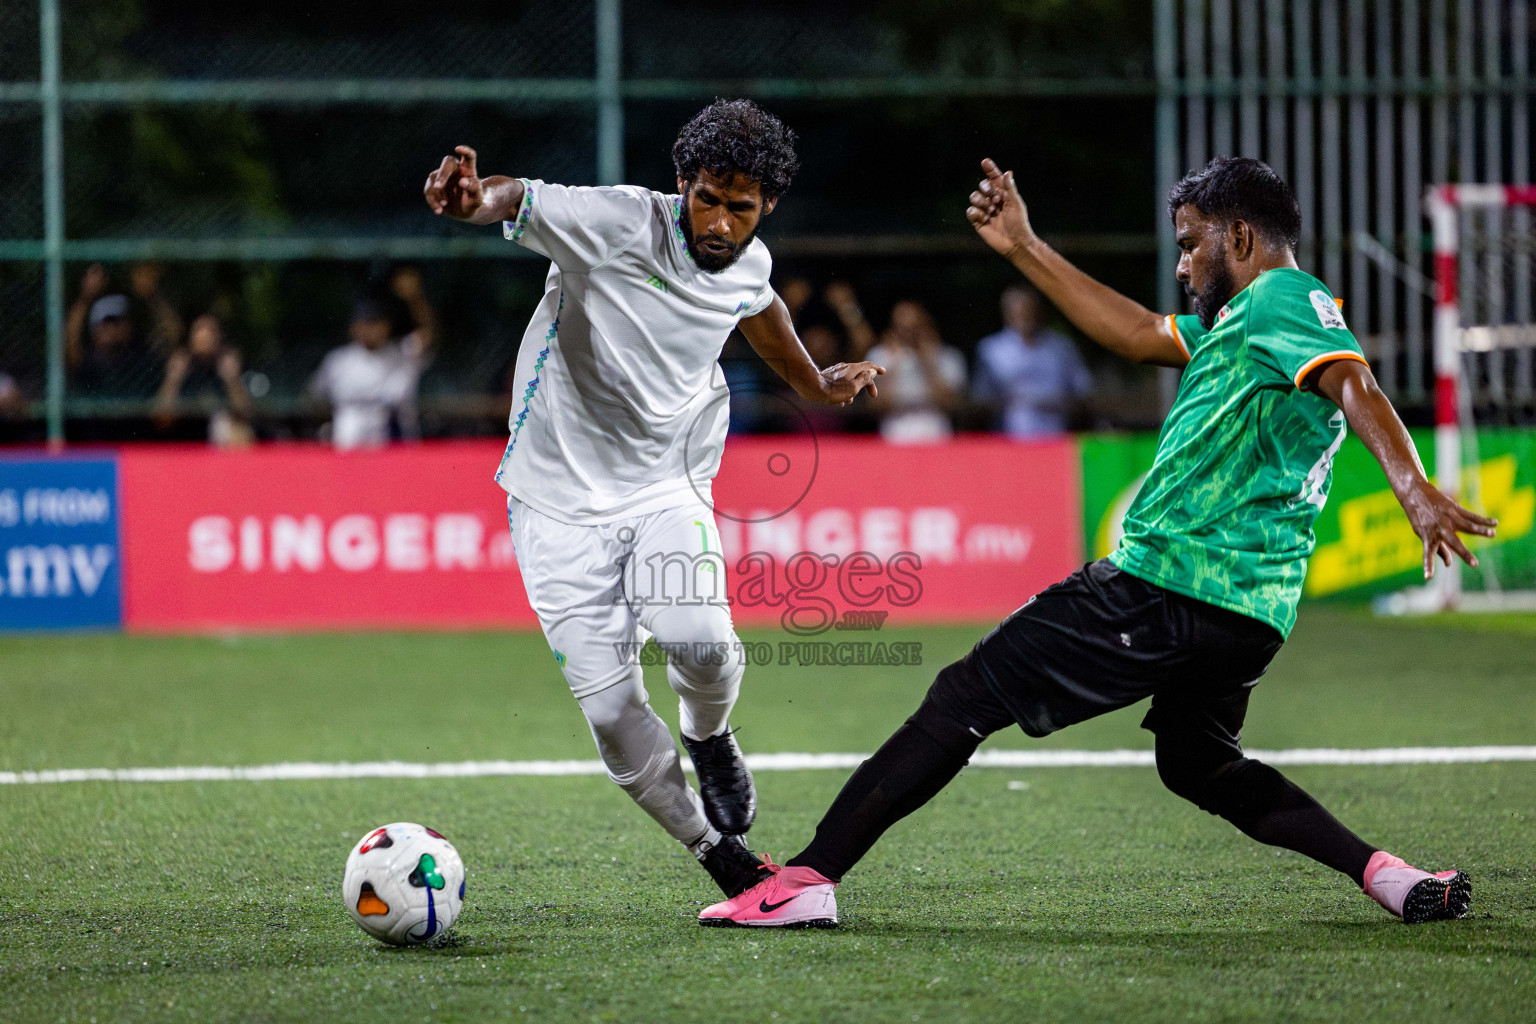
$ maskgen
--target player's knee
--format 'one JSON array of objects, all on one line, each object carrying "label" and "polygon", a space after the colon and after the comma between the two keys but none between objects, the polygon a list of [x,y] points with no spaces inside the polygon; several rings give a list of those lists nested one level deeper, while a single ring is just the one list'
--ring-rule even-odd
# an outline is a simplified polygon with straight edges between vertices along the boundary
[{"label": "player's knee", "polygon": [[599,739],[615,734],[628,722],[646,714],[646,695],[643,688],[620,683],[580,699],[579,703],[592,730]]},{"label": "player's knee", "polygon": [[1282,801],[1290,783],[1274,768],[1257,760],[1243,758],[1220,768],[1211,784],[1213,808],[1207,808],[1243,830],[1265,815]]},{"label": "player's knee", "polygon": [[921,729],[947,748],[967,746],[973,749],[986,736],[1008,724],[1008,720],[1000,720],[1001,713],[985,684],[968,659],[963,659],[947,666],[940,671],[917,711],[907,721],[914,726]]},{"label": "player's knee", "polygon": [[1211,758],[1159,741],[1157,752],[1157,766],[1161,780],[1169,790],[1211,814],[1219,816],[1241,827],[1260,816],[1274,803],[1277,792],[1285,786],[1284,776],[1264,763],[1245,757],[1230,759]]},{"label": "player's knee", "polygon": [[670,675],[676,685],[679,681],[690,688],[713,689],[732,684],[743,675],[741,647],[727,611],[708,605],[674,607],[658,618],[656,625],[657,641],[664,645]]},{"label": "player's knee", "polygon": [[580,700],[600,756],[612,781],[629,791],[648,786],[665,772],[677,755],[675,745],[667,728],[648,706],[643,688],[618,686]]},{"label": "player's knee", "polygon": [[744,668],[736,652],[728,646],[710,644],[685,659],[668,659],[669,680],[675,690],[682,694],[693,693],[702,696],[734,691],[744,673]]},{"label": "player's knee", "polygon": [[1223,763],[1204,757],[1196,757],[1178,744],[1159,738],[1156,748],[1156,765],[1160,779],[1168,790],[1210,812],[1210,787],[1217,771]]}]

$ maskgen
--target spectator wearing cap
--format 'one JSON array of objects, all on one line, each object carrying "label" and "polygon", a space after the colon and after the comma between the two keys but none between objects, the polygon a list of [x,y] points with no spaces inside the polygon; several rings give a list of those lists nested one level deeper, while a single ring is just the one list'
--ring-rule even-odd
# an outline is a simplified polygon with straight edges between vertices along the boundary
[{"label": "spectator wearing cap", "polygon": [[87,393],[128,397],[146,396],[152,392],[156,375],[152,361],[144,350],[135,330],[128,295],[108,290],[108,279],[105,269],[96,263],[83,276],[79,294],[67,314],[65,327],[66,360],[76,387]]},{"label": "spectator wearing cap", "polygon": [[402,268],[393,275],[389,286],[395,298],[403,302],[414,323],[413,329],[396,339],[389,304],[376,298],[364,298],[354,305],[349,326],[350,342],[327,353],[309,387],[310,393],[331,403],[334,416],[329,426],[329,439],[339,450],[384,445],[394,436],[409,440],[419,437],[416,398],[420,377],[425,368],[435,332],[435,315],[422,290],[420,275],[414,268]]},{"label": "spectator wearing cap", "polygon": [[1011,438],[1032,438],[1066,431],[1072,412],[1091,391],[1094,383],[1075,345],[1062,334],[1043,325],[1043,300],[1035,289],[1023,285],[1006,288],[1000,297],[1004,329],[982,339],[977,345],[977,364],[972,390],[973,399],[994,409],[1000,415],[998,424]]}]

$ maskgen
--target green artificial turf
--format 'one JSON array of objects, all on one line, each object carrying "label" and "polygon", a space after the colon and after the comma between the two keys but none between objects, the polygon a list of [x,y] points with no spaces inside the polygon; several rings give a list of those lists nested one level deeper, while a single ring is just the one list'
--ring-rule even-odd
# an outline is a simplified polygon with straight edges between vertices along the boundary
[{"label": "green artificial turf", "polygon": [[[835,933],[700,930],[691,919],[715,895],[704,873],[602,777],[0,786],[0,1005],[6,1020],[260,1021],[721,1020],[1135,1021],[1170,1020],[1528,1021],[1536,1017],[1536,763],[1481,765],[1286,769],[1362,834],[1426,866],[1461,865],[1475,877],[1473,917],[1411,929],[1390,919],[1340,877],[1298,856],[1262,847],[1163,791],[1151,769],[969,769],[930,806],[892,830],[838,891],[845,925]],[[541,639],[527,634],[361,634],[217,639],[78,636],[0,639],[0,770],[394,759],[592,758],[590,737]],[[1312,607],[1255,696],[1246,741],[1254,747],[1536,744],[1536,657],[1527,620],[1379,622],[1345,610]],[[871,751],[915,705],[933,672],[983,632],[978,626],[880,635],[923,643],[925,665],[901,669],[750,668],[737,721],[751,751]],[[434,824],[457,843],[469,869],[469,898],[451,944],[432,950],[385,949],[358,932],[339,903],[339,877],[349,845],[375,824],[404,819]],[[843,771],[763,773],[754,846],[784,858],[801,846],[845,777]],[[1135,707],[1037,743],[1014,731],[990,746],[1149,747]],[[676,720],[662,673],[647,670],[658,711]]]}]

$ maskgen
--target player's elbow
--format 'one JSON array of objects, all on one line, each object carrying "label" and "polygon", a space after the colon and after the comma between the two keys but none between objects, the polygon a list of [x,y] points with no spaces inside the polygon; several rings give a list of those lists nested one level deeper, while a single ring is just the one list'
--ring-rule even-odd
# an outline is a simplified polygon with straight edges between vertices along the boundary
[{"label": "player's elbow", "polygon": [[1183,365],[1184,360],[1177,360],[1172,357],[1168,345],[1158,338],[1153,337],[1138,336],[1124,343],[1123,347],[1114,350],[1128,360],[1139,365],[1153,365],[1160,366]]},{"label": "player's elbow", "polygon": [[1119,347],[1109,346],[1136,364],[1170,365],[1170,352],[1183,352],[1176,341],[1169,336],[1166,318],[1150,314],[1137,324],[1133,330],[1126,332]]}]

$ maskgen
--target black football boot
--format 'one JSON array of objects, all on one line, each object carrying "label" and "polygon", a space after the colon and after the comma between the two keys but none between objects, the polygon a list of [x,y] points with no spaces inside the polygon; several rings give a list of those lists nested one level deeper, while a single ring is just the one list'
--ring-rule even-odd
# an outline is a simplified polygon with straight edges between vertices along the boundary
[{"label": "black football boot", "polygon": [[728,899],[732,898],[772,876],[772,872],[766,865],[765,860],[750,852],[742,838],[737,835],[723,835],[722,840],[698,859]]},{"label": "black football boot", "polygon": [[746,765],[732,730],[728,729],[721,735],[696,742],[683,735],[682,741],[689,754],[698,777],[698,787],[706,817],[715,828],[726,835],[739,835],[748,831],[755,817],[756,795],[752,776]]}]

